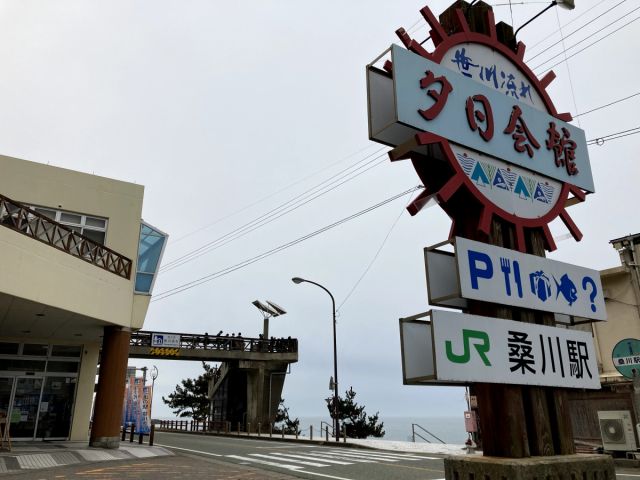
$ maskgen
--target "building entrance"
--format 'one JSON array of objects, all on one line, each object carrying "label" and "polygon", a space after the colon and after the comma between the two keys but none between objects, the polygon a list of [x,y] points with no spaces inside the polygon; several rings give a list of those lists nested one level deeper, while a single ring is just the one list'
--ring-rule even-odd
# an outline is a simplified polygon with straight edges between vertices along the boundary
[{"label": "building entrance", "polygon": [[[77,375],[79,370],[81,347],[46,345],[38,345],[37,355],[30,355],[31,344],[15,345],[15,354],[0,354],[0,415],[6,416],[10,427],[11,440],[58,439],[63,440],[69,437],[76,390]],[[5,352],[8,344],[0,343],[0,347],[5,347]]]}]

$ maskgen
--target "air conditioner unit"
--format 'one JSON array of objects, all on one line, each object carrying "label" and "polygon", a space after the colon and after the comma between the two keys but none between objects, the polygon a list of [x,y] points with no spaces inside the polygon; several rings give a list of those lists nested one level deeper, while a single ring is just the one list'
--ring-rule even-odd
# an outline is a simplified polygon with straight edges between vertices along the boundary
[{"label": "air conditioner unit", "polygon": [[636,449],[636,443],[631,414],[629,411],[598,411],[598,418],[604,450],[615,451],[632,451]]}]

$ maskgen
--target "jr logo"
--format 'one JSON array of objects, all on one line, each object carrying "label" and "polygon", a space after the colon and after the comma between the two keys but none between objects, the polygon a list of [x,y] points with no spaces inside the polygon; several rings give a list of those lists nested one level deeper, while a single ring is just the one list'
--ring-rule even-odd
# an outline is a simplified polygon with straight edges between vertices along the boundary
[{"label": "jr logo", "polygon": [[473,345],[483,362],[487,366],[492,366],[486,354],[490,349],[490,342],[488,333],[481,331],[462,329],[464,349],[462,354],[455,354],[452,350],[452,343],[449,339],[445,343],[447,357],[451,362],[464,364],[469,362],[471,355],[471,339],[475,339]]}]

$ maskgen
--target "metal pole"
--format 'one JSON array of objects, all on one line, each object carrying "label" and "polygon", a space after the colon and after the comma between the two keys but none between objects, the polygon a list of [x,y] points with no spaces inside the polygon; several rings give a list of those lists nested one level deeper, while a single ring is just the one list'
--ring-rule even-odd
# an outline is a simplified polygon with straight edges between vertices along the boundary
[{"label": "metal pole", "polygon": [[330,296],[332,303],[333,325],[333,331],[334,377],[334,423],[336,443],[340,441],[340,427],[338,415],[338,386],[337,353],[336,330],[336,315],[335,298],[328,289],[316,282],[309,280],[296,277],[291,280],[296,284],[304,282],[310,283],[317,286],[325,291]]}]

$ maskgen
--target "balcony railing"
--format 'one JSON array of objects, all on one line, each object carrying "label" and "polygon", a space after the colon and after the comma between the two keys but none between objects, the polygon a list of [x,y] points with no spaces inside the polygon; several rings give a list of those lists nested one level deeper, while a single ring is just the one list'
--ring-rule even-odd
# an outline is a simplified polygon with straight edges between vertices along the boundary
[{"label": "balcony railing", "polygon": [[132,260],[76,232],[69,227],[59,223],[42,214],[37,212],[22,204],[0,194],[0,224],[13,230],[37,240],[126,279],[131,279]]}]

